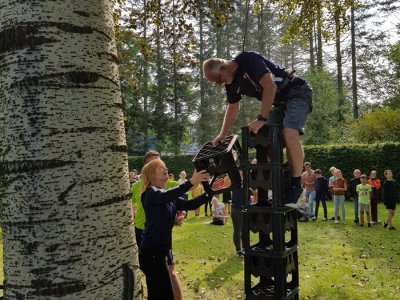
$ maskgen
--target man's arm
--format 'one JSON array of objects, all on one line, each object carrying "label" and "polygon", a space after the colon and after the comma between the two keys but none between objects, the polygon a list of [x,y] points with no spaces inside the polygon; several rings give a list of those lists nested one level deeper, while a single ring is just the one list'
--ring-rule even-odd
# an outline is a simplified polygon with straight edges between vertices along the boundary
[{"label": "man's arm", "polygon": [[232,126],[236,120],[240,107],[240,103],[239,101],[235,103],[229,103],[225,113],[223,124],[221,130],[219,134],[212,142],[213,146],[215,146],[220,142],[224,142],[226,138],[226,136],[229,130]]},{"label": "man's arm", "polygon": [[[267,117],[270,111],[274,101],[276,92],[276,85],[273,80],[272,73],[266,73],[260,78],[259,83],[262,88],[263,88],[263,92],[262,96],[261,105],[259,113],[262,117]],[[260,120],[256,120],[249,124],[249,130],[257,134],[259,129],[263,126],[265,122]]]}]

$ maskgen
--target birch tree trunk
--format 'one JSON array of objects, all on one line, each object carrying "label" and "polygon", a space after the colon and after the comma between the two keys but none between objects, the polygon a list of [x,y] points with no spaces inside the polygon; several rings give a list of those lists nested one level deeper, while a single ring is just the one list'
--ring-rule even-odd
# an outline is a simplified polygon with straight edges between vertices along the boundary
[{"label": "birch tree trunk", "polygon": [[114,32],[111,0],[96,1],[44,0],[17,1],[1,0],[0,5],[0,117],[2,124],[1,136],[3,226],[5,295],[7,299],[142,299],[142,290],[138,273],[138,263],[131,209],[127,164],[127,155]]}]

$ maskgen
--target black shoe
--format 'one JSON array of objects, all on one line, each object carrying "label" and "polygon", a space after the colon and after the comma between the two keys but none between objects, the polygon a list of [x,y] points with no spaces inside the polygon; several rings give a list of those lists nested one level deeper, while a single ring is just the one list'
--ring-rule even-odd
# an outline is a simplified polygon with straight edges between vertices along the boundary
[{"label": "black shoe", "polygon": [[356,219],[352,222],[355,223],[359,223],[359,221],[360,220]]},{"label": "black shoe", "polygon": [[363,223],[360,223],[359,226],[363,226]]},{"label": "black shoe", "polygon": [[389,230],[396,230],[396,228],[392,226],[393,227],[389,227]]},{"label": "black shoe", "polygon": [[368,227],[371,227],[371,223],[368,223]]},{"label": "black shoe", "polygon": [[[332,217],[331,220],[335,220],[335,217]],[[338,216],[338,220],[340,220],[340,216]]]},{"label": "black shoe", "polygon": [[387,228],[388,224],[384,222],[382,228]]},{"label": "black shoe", "polygon": [[285,193],[284,204],[295,203],[297,203],[301,195],[302,195],[303,189],[302,187],[297,188],[293,186],[287,186],[286,190],[285,188]]}]

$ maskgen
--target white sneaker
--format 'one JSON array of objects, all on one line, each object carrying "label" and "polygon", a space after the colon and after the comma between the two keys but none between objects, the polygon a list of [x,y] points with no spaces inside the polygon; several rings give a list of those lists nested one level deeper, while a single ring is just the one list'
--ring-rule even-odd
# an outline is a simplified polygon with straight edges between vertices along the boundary
[{"label": "white sneaker", "polygon": [[327,218],[324,217],[322,220],[323,221],[327,221]]},{"label": "white sneaker", "polygon": [[339,223],[338,220],[335,220],[334,223],[337,224]]}]

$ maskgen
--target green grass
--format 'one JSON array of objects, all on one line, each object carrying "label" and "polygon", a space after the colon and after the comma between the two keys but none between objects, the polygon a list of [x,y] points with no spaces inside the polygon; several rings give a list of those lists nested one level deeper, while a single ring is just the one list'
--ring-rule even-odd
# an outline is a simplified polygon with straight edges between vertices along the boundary
[{"label": "green grass", "polygon": [[[351,202],[346,201],[347,224],[334,224],[333,221],[324,222],[320,219],[314,222],[298,223],[299,246],[300,299],[339,300],[399,299],[400,287],[400,247],[399,243],[400,231],[400,215],[394,215],[394,226],[398,225],[399,230],[391,231],[382,229],[381,225],[376,225],[371,228],[358,226],[351,223],[353,219],[353,207]],[[203,225],[210,217],[193,218],[195,213],[191,212],[183,225],[174,227],[173,234],[173,248],[177,269],[181,281],[185,300],[200,299],[244,299],[244,259],[236,257],[232,239],[232,226],[230,220],[228,225],[223,226]],[[383,204],[379,204],[379,220],[384,221],[386,217],[386,211]],[[333,201],[328,201],[328,217],[333,215]],[[0,259],[0,282],[3,282],[3,263]],[[0,258],[3,256],[2,240],[0,240]],[[256,241],[257,235],[252,235],[252,240]],[[255,277],[254,283],[258,281]],[[320,216],[322,211],[320,206]]]},{"label": "green grass", "polygon": [[[346,200],[346,224],[335,224],[331,221],[324,222],[320,219],[314,222],[298,223],[299,247],[300,299],[325,299],[329,300],[342,299],[348,300],[383,299],[399,299],[400,287],[400,247],[399,242],[400,230],[392,231],[382,229],[381,225],[375,225],[370,228],[366,226],[360,227],[352,223],[354,216],[352,202]],[[182,226],[175,226],[173,232],[173,249],[175,257],[177,270],[183,287],[184,299],[244,299],[244,274],[243,270],[244,260],[236,257],[232,239],[232,225],[221,226],[203,225],[204,221],[211,218],[202,217],[196,220],[192,211]],[[382,203],[378,205],[379,220],[386,220],[387,212]],[[333,216],[333,201],[328,201],[328,217]],[[393,224],[400,229],[400,216],[395,215]],[[258,237],[254,235],[251,239],[255,241]],[[321,206],[318,214],[322,214]],[[253,277],[255,283],[259,280]]]}]

